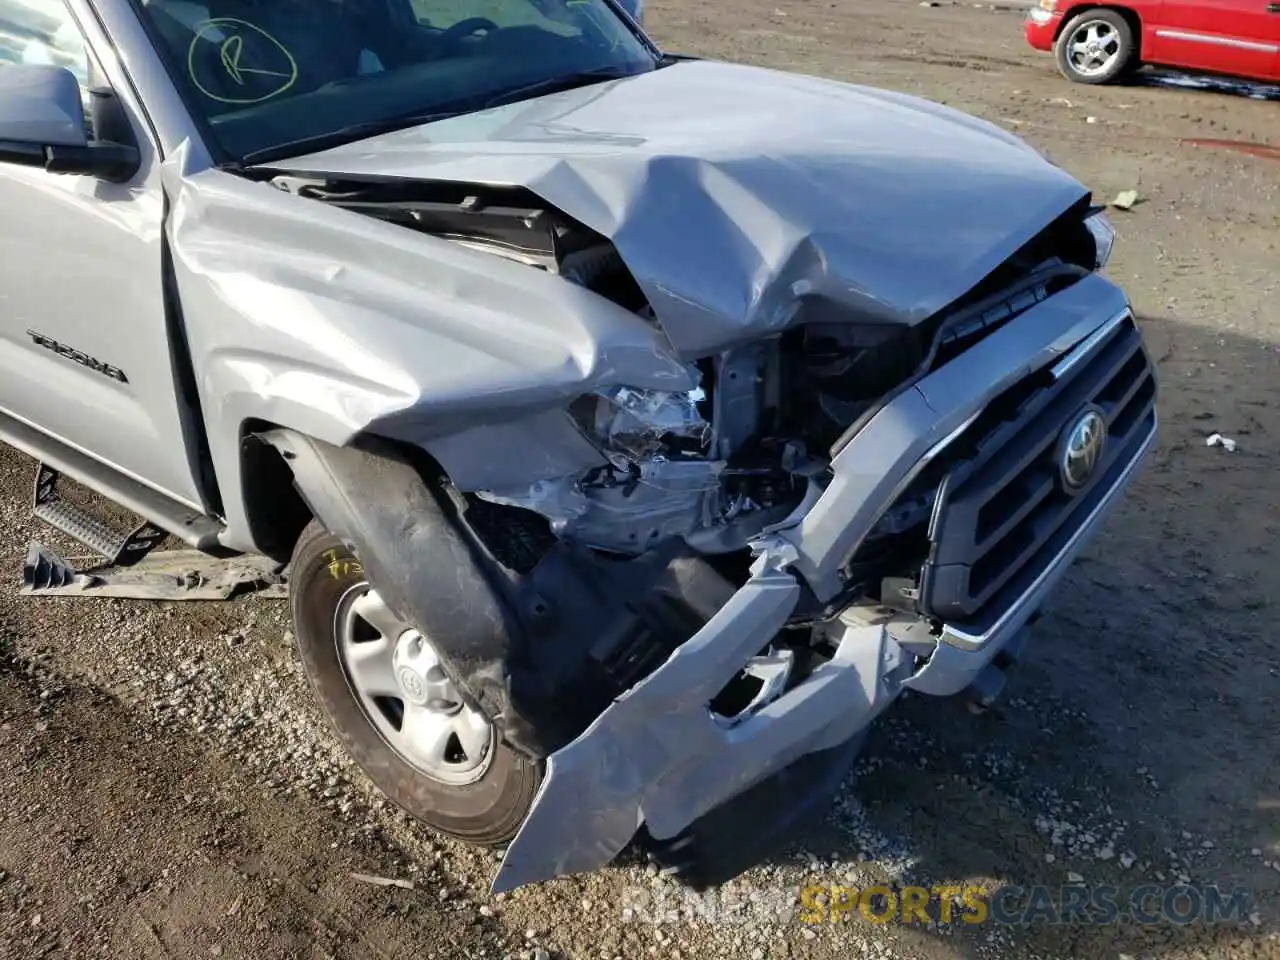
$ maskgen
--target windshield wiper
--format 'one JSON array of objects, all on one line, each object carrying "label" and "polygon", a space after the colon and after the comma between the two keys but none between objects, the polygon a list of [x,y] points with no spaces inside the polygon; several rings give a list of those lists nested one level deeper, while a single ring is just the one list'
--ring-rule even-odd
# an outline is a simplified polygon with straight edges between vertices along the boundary
[{"label": "windshield wiper", "polygon": [[280,159],[305,153],[320,151],[381,134],[394,132],[416,126],[457,116],[466,111],[457,110],[396,117],[373,121],[365,121],[318,134],[296,139],[245,153],[238,161],[238,167],[271,162]]},{"label": "windshield wiper", "polygon": [[508,89],[493,96],[485,102],[482,109],[486,109],[519,101],[608,81],[634,76],[650,71],[646,70],[623,69],[617,66],[609,66],[558,75]]}]

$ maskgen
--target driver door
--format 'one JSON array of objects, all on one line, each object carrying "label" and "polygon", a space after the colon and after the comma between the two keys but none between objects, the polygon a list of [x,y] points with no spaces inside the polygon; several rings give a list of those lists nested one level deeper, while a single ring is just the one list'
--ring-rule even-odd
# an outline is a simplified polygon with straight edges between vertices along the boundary
[{"label": "driver door", "polygon": [[[162,221],[164,212],[157,153],[146,127],[123,100],[127,122],[115,138],[132,136],[143,155],[140,169],[130,182],[117,184],[86,175],[53,174],[37,167],[0,162],[0,435],[9,417],[46,435],[51,452],[64,444],[202,513],[206,511],[186,440],[162,289]],[[0,0],[0,71],[23,62],[66,66],[78,77],[86,102],[91,85],[109,94],[104,75],[77,20],[63,0]],[[111,488],[111,471],[103,470],[102,483]]]}]

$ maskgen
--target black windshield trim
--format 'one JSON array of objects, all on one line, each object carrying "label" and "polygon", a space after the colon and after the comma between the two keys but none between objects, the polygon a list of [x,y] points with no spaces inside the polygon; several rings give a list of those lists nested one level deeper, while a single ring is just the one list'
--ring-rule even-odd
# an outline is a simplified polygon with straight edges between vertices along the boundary
[{"label": "black windshield trim", "polygon": [[540,81],[514,86],[508,90],[462,101],[452,109],[447,108],[427,114],[413,114],[353,125],[248,152],[238,159],[235,166],[254,166],[335,148],[362,140],[468,114],[475,113],[569,90],[639,76],[660,69],[664,64],[655,64],[650,68],[630,71],[615,67],[603,67],[596,70],[550,76]]},{"label": "black windshield trim", "polygon": [[547,96],[557,93],[637,76],[658,69],[656,62],[648,70],[627,70],[613,65],[596,69],[548,76],[537,81],[522,83],[486,96],[480,109],[486,110]]},{"label": "black windshield trim", "polygon": [[247,152],[238,159],[237,165],[249,166],[268,163],[334,148],[384,134],[391,133],[460,115],[469,111],[456,111],[388,118],[384,120],[357,124]]}]

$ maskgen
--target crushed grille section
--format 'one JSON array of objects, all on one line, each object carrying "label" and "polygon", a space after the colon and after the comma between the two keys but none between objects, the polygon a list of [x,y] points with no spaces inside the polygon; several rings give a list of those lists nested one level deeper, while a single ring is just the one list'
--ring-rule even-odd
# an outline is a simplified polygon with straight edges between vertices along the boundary
[{"label": "crushed grille section", "polygon": [[[1156,385],[1153,367],[1132,316],[1128,316],[1083,358],[1055,376],[1051,367],[1035,372],[989,406],[955,447],[938,491],[929,531],[930,553],[922,571],[920,605],[924,611],[957,626],[981,626],[997,617],[1047,567],[1121,477],[1155,426]],[[1091,406],[1099,411],[1106,424],[1106,443],[1091,478],[1079,491],[1069,491],[1059,471],[1065,434]]]}]

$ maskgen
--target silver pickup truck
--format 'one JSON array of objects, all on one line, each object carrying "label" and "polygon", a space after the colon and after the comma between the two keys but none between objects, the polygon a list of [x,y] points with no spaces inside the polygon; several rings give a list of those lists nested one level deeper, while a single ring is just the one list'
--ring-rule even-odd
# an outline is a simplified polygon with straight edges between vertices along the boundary
[{"label": "silver pickup truck", "polygon": [[[872,720],[906,690],[990,704],[1054,587],[1132,481],[1156,434],[1154,371],[1124,292],[1102,276],[1115,234],[1084,186],[998,127],[896,92],[663,53],[642,30],[638,5],[604,0],[0,0],[0,438],[37,459],[34,514],[103,555],[98,568],[75,570],[46,546],[32,546],[27,588],[92,595],[171,552],[230,566],[253,558],[288,596],[303,665],[344,746],[382,792],[435,830],[478,844],[507,845],[496,890],[601,867],[634,841],[695,885],[732,875],[837,791]],[[138,518],[125,532],[73,495],[87,487]],[[199,595],[203,575],[162,577],[155,596]]]}]

